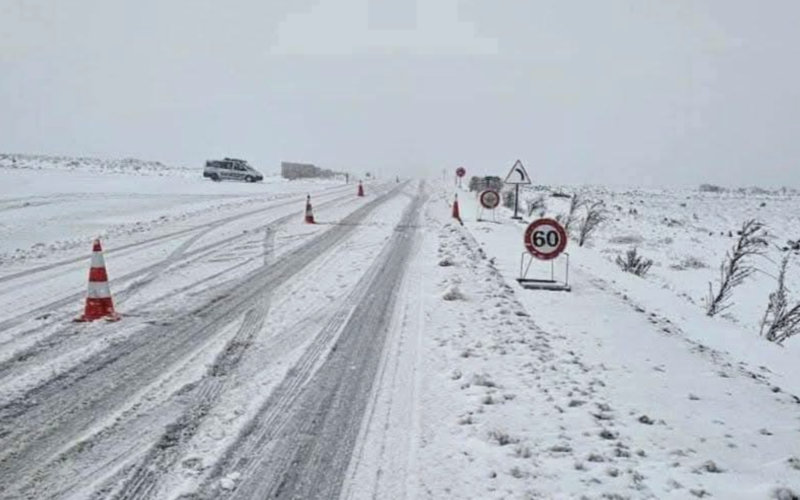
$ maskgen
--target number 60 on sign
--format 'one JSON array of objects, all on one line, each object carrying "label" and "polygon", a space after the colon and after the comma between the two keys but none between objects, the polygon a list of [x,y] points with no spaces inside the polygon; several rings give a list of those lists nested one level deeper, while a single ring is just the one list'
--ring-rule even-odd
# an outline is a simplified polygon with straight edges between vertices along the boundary
[{"label": "number 60 on sign", "polygon": [[535,221],[528,226],[525,232],[524,241],[527,251],[536,258],[542,260],[550,260],[559,256],[565,250],[567,243],[567,233],[558,221],[552,219],[544,218]]}]

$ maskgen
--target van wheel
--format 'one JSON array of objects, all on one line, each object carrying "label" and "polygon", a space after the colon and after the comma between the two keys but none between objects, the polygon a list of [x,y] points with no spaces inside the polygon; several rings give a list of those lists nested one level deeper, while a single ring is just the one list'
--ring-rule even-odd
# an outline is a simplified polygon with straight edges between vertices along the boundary
[{"label": "van wheel", "polygon": [[245,179],[246,182],[251,183],[255,181],[254,177],[250,176],[246,176]]},{"label": "van wheel", "polygon": [[211,174],[210,177],[211,180],[216,182],[220,181],[218,174],[214,173],[215,174]]}]

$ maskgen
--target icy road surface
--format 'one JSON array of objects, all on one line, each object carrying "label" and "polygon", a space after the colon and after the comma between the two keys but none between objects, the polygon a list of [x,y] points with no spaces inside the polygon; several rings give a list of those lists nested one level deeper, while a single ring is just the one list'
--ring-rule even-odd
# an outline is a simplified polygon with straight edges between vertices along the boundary
[{"label": "icy road surface", "polygon": [[[406,264],[413,250],[423,195],[418,184],[369,184],[367,198],[355,198],[354,186],[319,186],[313,199],[318,225],[301,225],[304,194],[270,197],[159,227],[120,245],[107,240],[107,258],[117,305],[125,320],[115,324],[74,325],[70,321],[82,299],[86,268],[85,257],[55,259],[17,268],[0,276],[9,310],[0,321],[0,384],[0,478],[2,497],[19,498],[110,496],[128,498],[173,496],[182,473],[202,468],[194,486],[198,495],[216,499],[227,492],[225,476],[233,471],[243,479],[232,494],[247,497],[265,488],[293,496],[312,487],[325,497],[339,490],[367,400]],[[220,422],[232,401],[240,421],[228,431]],[[206,449],[197,465],[190,454],[197,445]],[[305,436],[301,458],[295,457],[298,436]],[[305,478],[321,476],[328,480],[308,483]],[[262,482],[266,470],[275,483]],[[309,468],[298,476],[298,462]]]}]

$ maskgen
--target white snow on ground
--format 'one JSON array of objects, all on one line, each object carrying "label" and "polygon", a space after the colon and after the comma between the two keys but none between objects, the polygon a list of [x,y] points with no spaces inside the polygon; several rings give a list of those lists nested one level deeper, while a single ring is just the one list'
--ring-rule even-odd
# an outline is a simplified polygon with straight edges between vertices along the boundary
[{"label": "white snow on ground", "polygon": [[85,157],[78,158],[58,156],[12,154],[0,154],[0,168],[11,169],[38,170],[49,170],[78,171],[98,173],[123,173],[133,175],[156,176],[191,176],[195,174],[196,169],[188,167],[169,165],[156,161],[148,161],[131,158],[121,159],[105,159]]},{"label": "white snow on ground", "polygon": [[[798,238],[800,198],[790,193],[701,193],[693,191],[585,189],[586,197],[604,201],[611,216],[585,248],[569,244],[571,293],[522,290],[517,283],[524,225],[510,220],[508,210],[498,210],[497,223],[478,222],[474,197],[460,191],[464,227],[449,217],[452,192],[437,185],[421,191],[431,195],[413,232],[412,258],[404,278],[389,284],[399,292],[394,310],[374,311],[389,318],[385,347],[362,421],[349,423],[359,430],[342,491],[342,498],[781,498],[778,492],[800,492],[800,337],[778,347],[757,336],[780,247],[756,263],[763,270],[734,293],[734,305],[724,316],[706,318],[702,300],[742,221],[753,216],[765,221],[778,247]],[[41,433],[29,452],[41,460],[21,464],[34,481],[9,490],[66,498],[106,497],[126,486],[133,469],[154,449],[157,454],[138,494],[146,498],[173,498],[202,491],[232,492],[247,479],[248,467],[235,467],[216,477],[216,466],[244,434],[260,426],[259,415],[277,423],[292,406],[296,394],[274,392],[281,386],[301,392],[338,347],[339,329],[362,301],[358,284],[380,278],[380,260],[417,188],[406,184],[350,227],[341,221],[396,187],[395,182],[367,184],[367,198],[355,198],[355,186],[332,182],[212,183],[198,172],[165,176],[85,168],[0,168],[7,180],[0,188],[0,412],[19,411],[68,434]],[[159,355],[135,343],[139,335],[168,336],[179,329],[186,346],[162,343],[176,359],[165,358],[133,388],[112,379],[86,386],[100,401],[90,416],[78,407],[68,419],[37,413],[38,404],[58,408],[58,396],[35,388],[76,375],[75,385],[94,376],[80,371],[82,365],[104,370],[103,352],[137,374],[142,364],[125,364],[126,356]],[[103,235],[112,290],[123,321],[72,326],[83,299],[91,238]],[[273,271],[315,239],[347,230],[346,235],[276,284],[265,283],[253,290],[270,290],[207,324],[207,309],[250,283],[245,278]],[[633,245],[656,263],[644,279],[620,271],[613,259]],[[312,194],[318,225],[301,223],[306,192]],[[547,196],[547,216],[564,213],[566,200]],[[800,291],[797,267],[790,270],[789,288]],[[28,390],[44,399],[14,405]],[[0,427],[0,442],[13,433],[13,427]],[[105,383],[126,395],[119,401]]]},{"label": "white snow on ground", "polygon": [[[142,229],[104,239],[107,263],[116,304],[124,319],[118,323],[70,324],[84,301],[89,246],[76,252],[83,256],[73,260],[69,251],[55,252],[42,258],[21,260],[0,274],[0,373],[0,405],[15,401],[20,395],[86,364],[119,345],[135,345],[137,336],[154,326],[168,331],[177,317],[202,331],[204,311],[198,307],[225,299],[237,282],[273,266],[310,240],[327,233],[345,231],[340,221],[397,185],[368,183],[366,198],[355,197],[356,186],[327,182],[307,182],[247,184],[205,182],[187,186],[171,186],[162,180],[139,177],[120,180],[116,174],[93,175],[89,181],[95,190],[141,196],[143,207],[157,215],[173,209],[181,215]],[[193,344],[185,359],[172,363],[132,388],[132,397],[99,418],[94,425],[64,437],[59,454],[67,459],[38,463],[46,478],[71,497],[83,498],[128,461],[140,459],[192,400],[192,385],[206,373],[212,363],[231,346],[246,345],[248,350],[235,375],[237,379],[199,434],[201,459],[196,465],[208,469],[223,449],[219,448],[247,425],[245,410],[253,411],[303,352],[330,310],[345,298],[371,258],[386,240],[409,197],[396,195],[355,226],[346,227],[354,233],[303,273],[269,296],[260,298],[270,315],[250,339],[235,339],[252,314],[243,309],[238,320],[235,314],[205,341]],[[37,171],[41,185],[82,186],[82,172]],[[180,213],[182,190],[192,193],[205,190],[202,210]],[[302,224],[306,193],[311,192],[318,225]],[[238,193],[233,204],[226,192]],[[0,438],[7,435],[7,429],[0,429]]]},{"label": "white snow on ground", "polygon": [[[235,210],[230,215],[225,212],[216,216],[235,218],[220,228],[216,223],[188,234],[180,234],[177,242],[170,238],[146,248],[136,248],[128,254],[118,256],[112,252],[106,259],[117,310],[124,315],[141,318],[109,336],[102,324],[90,324],[80,328],[82,334],[74,339],[75,349],[63,349],[48,359],[48,363],[36,365],[5,382],[0,402],[51,376],[53,372],[73,366],[107,346],[135,334],[144,324],[166,322],[198,299],[192,297],[205,297],[206,291],[257,269],[267,258],[274,259],[286,254],[310,236],[335,227],[325,223],[331,218],[342,216],[359,203],[356,197],[344,195],[352,201],[320,213],[317,218],[319,225],[289,224],[277,228],[270,233],[271,241],[265,241],[265,235],[254,230],[265,222],[263,213],[246,216]],[[46,305],[56,296],[73,292],[83,295],[86,284],[87,264],[82,260],[65,269],[62,265],[52,272],[45,271],[32,277],[0,284],[0,290],[9,292],[0,296],[0,311],[5,309],[11,317],[22,302],[28,307]],[[0,333],[0,362],[15,358],[28,348],[62,330],[65,318],[53,310],[34,317],[29,314],[19,325]],[[301,195],[299,199],[277,204],[267,203],[260,209],[269,214],[288,214],[302,209],[305,198]],[[332,193],[319,196],[320,201],[343,196],[339,189]],[[186,258],[189,249],[197,251],[197,247],[211,249],[199,252],[196,258]],[[79,311],[80,299],[74,298],[72,311]],[[140,267],[153,267],[146,273],[136,273]],[[190,298],[175,291],[184,289],[188,290]],[[352,192],[353,186],[345,186],[344,190]],[[260,207],[248,206],[248,212]],[[275,204],[275,209],[266,210]]]},{"label": "white snow on ground", "polygon": [[[800,239],[800,194],[792,192],[754,192],[704,193],[693,190],[642,190],[620,191],[595,189],[585,191],[584,197],[605,202],[610,218],[591,245],[610,261],[633,246],[655,262],[646,280],[662,285],[691,302],[703,308],[709,282],[715,282],[719,275],[719,267],[726,253],[734,245],[738,230],[747,219],[755,219],[765,223],[771,245],[765,257],[752,260],[759,272],[734,293],[734,306],[726,316],[746,328],[757,331],[766,306],[767,296],[774,288],[779,263],[785,249],[797,244]],[[795,252],[795,261],[789,272],[787,286],[800,293],[800,252]]]},{"label": "white snow on ground", "polygon": [[291,182],[277,177],[267,177],[261,183],[227,182],[213,182],[202,177],[202,168],[191,170],[191,176],[166,177],[143,174],[76,171],[59,169],[33,170],[4,168],[0,166],[3,181],[0,185],[0,267],[24,260],[49,258],[77,248],[84,253],[87,242],[97,236],[112,240],[190,219],[197,221],[221,211],[232,210],[283,196],[341,185],[341,181]]},{"label": "white snow on ground", "polygon": [[[517,283],[524,225],[510,220],[508,211],[500,211],[497,223],[475,222],[476,200],[461,193],[464,228],[449,218],[449,194],[429,206],[429,223],[437,235],[427,241],[429,264],[425,273],[433,283],[427,287],[418,394],[419,447],[408,460],[416,464],[419,483],[408,488],[423,498],[742,498],[778,498],[782,487],[798,492],[800,482],[800,338],[779,347],[758,337],[748,313],[763,306],[770,289],[762,287],[757,303],[754,293],[739,295],[731,317],[707,318],[701,305],[686,299],[692,282],[680,279],[686,271],[663,271],[647,280],[623,273],[609,259],[605,240],[632,233],[652,242],[645,253],[655,253],[657,240],[670,236],[676,240],[684,235],[664,228],[648,231],[664,217],[676,218],[673,201],[637,204],[640,215],[598,240],[594,249],[570,244],[572,293],[522,290]],[[754,202],[702,199],[702,216],[714,233],[750,214]],[[381,490],[389,472],[379,460],[375,466],[363,465],[350,496],[361,499]],[[767,201],[777,207],[765,221],[778,231],[791,228],[797,198]],[[731,241],[727,234],[712,246],[688,249],[684,252],[711,262],[721,258]],[[389,433],[375,426],[373,434]],[[537,270],[549,275],[547,265]]]},{"label": "white snow on ground", "polygon": [[[345,291],[352,287],[364,271],[363,265],[387,238],[388,224],[399,211],[400,202],[396,200],[381,209],[357,230],[358,234],[338,252],[325,256],[305,273],[262,301],[271,311],[263,327],[248,341],[249,347],[236,373],[231,376],[230,384],[220,398],[219,404],[209,412],[193,439],[186,444],[184,463],[190,463],[164,479],[164,485],[156,498],[176,498],[185,493],[191,493],[210,472],[214,464],[247,424],[275,387],[293,367],[301,355],[310,348],[320,324],[332,310],[339,308],[346,296]],[[89,494],[107,476],[102,474],[114,471],[94,471],[89,478],[81,476],[94,462],[122,463],[139,458],[132,450],[144,451],[140,448],[143,435],[158,435],[176,416],[181,408],[180,401],[168,401],[154,410],[144,405],[118,417],[115,425],[128,427],[129,439],[114,441],[110,447],[102,443],[94,445],[91,433],[84,438],[94,449],[88,457],[81,456],[70,475],[78,474],[84,481],[78,481],[72,492],[79,497]],[[213,358],[224,346],[204,350],[203,354],[174,373],[165,375],[160,383],[148,389],[149,393],[141,399],[159,402],[175,391],[180,391],[198,377],[197,369],[204,370],[213,363]],[[323,224],[312,230],[317,232],[337,229]],[[224,337],[227,342],[239,326],[238,322]],[[329,217],[344,213],[343,209],[325,213]],[[329,271],[335,271],[326,279],[319,279]],[[134,433],[129,429],[142,429]],[[320,355],[317,364],[325,357]]]}]

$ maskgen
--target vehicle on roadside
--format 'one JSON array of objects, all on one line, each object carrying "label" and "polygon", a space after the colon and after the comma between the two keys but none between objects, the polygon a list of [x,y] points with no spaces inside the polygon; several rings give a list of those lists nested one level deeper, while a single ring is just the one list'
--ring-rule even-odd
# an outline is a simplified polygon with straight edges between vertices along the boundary
[{"label": "vehicle on roadside", "polygon": [[255,182],[263,180],[263,175],[252,167],[244,160],[232,158],[225,158],[222,160],[207,160],[205,166],[203,176],[215,181],[230,180],[236,180],[248,182]]}]

